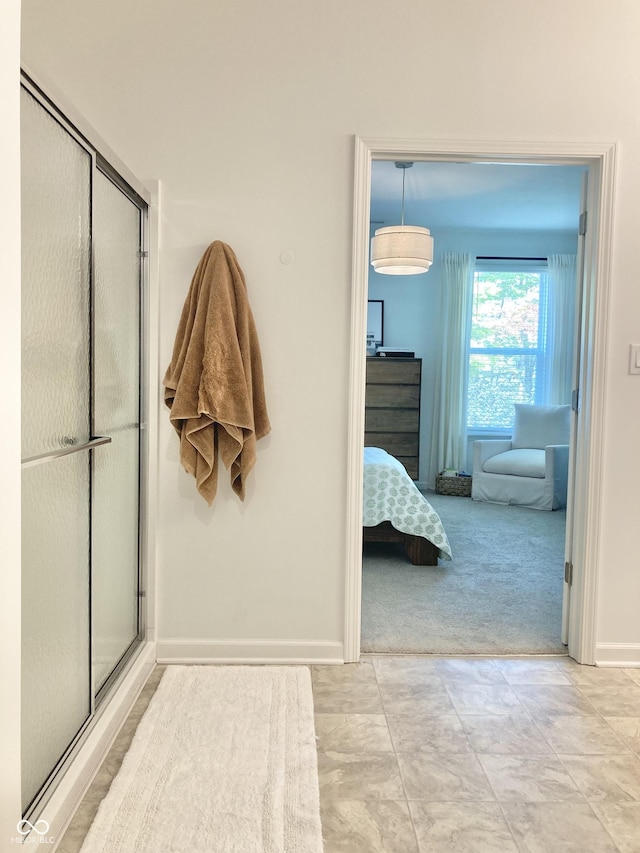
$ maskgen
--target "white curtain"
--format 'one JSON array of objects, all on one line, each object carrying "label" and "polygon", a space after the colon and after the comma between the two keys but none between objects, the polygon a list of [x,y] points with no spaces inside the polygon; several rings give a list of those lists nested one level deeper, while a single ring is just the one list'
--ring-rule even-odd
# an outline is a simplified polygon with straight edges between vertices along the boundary
[{"label": "white curtain", "polygon": [[576,286],[576,256],[572,254],[553,254],[548,259],[548,304],[547,327],[547,365],[546,394],[547,402],[551,404],[565,404],[571,402],[573,375],[574,333]]},{"label": "white curtain", "polygon": [[467,369],[473,283],[472,278],[472,258],[470,254],[449,252],[442,255],[442,305],[441,318],[442,340],[440,351],[440,360],[436,370],[436,375],[429,483],[434,484],[436,473],[446,468],[462,470],[466,467],[467,447],[466,408]]}]

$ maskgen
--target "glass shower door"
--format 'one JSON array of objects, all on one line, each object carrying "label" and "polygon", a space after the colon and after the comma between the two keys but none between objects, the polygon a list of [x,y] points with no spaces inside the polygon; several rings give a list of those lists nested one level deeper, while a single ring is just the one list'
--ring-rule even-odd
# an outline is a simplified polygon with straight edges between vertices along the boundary
[{"label": "glass shower door", "polygon": [[24,814],[37,812],[80,740],[79,735],[90,729],[96,705],[109,695],[118,675],[142,640],[140,600],[140,465],[141,251],[145,203],[39,94],[35,87],[22,85],[22,468],[22,766]]},{"label": "glass shower door", "polygon": [[23,237],[22,266],[22,440],[23,448],[22,521],[23,578],[22,595],[22,705],[23,805],[26,809],[91,713],[89,579],[90,522],[89,510],[90,470],[89,450],[57,456],[84,446],[90,441],[90,206],[91,156],[24,89],[22,93],[22,176]]},{"label": "glass shower door", "polygon": [[94,691],[97,695],[139,632],[138,615],[139,506],[140,256],[141,210],[107,175],[97,170],[94,183],[93,247],[95,268],[94,283],[94,426],[96,433],[111,435],[112,442],[106,454],[95,453],[92,495],[92,540],[93,544],[92,601]]}]

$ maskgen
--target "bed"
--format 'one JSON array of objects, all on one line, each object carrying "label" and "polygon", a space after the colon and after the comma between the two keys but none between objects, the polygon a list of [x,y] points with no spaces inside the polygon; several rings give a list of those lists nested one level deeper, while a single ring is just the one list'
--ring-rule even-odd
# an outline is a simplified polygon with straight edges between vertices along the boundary
[{"label": "bed", "polygon": [[451,551],[447,536],[439,516],[415,485],[400,462],[380,447],[364,447],[364,458],[363,542],[402,542],[412,565],[438,565],[438,558],[451,560]]}]

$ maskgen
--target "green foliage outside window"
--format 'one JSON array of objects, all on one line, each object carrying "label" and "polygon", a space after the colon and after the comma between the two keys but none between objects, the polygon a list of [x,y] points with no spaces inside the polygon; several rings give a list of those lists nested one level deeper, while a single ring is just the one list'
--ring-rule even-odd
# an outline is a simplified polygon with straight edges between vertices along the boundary
[{"label": "green foliage outside window", "polygon": [[545,292],[545,274],[540,272],[475,272],[469,357],[467,422],[470,428],[493,429],[508,429],[513,425],[514,403],[530,403],[541,402],[544,379],[544,340],[546,305]]}]

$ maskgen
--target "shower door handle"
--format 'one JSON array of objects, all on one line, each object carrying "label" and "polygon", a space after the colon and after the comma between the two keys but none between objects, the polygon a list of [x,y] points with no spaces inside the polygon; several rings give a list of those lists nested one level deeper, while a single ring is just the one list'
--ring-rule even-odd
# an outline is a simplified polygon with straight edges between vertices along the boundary
[{"label": "shower door handle", "polygon": [[67,446],[54,451],[26,458],[22,460],[22,468],[32,467],[55,459],[82,451],[92,449],[99,446],[111,443],[112,439],[111,436],[96,436],[84,444]]}]

